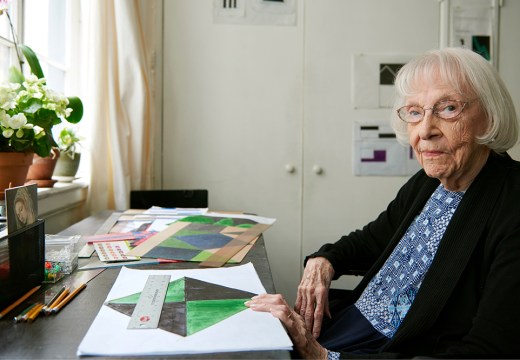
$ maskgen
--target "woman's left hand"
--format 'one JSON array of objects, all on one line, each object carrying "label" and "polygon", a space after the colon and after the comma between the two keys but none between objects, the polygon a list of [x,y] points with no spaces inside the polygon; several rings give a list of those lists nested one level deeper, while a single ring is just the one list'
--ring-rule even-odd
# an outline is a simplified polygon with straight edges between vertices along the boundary
[{"label": "woman's left hand", "polygon": [[254,298],[244,304],[255,311],[269,312],[283,323],[287,330],[291,338],[296,349],[301,357],[307,359],[327,359],[327,350],[320,345],[313,336],[310,331],[306,328],[304,319],[288,305],[282,295],[278,294],[263,294],[252,297]]}]

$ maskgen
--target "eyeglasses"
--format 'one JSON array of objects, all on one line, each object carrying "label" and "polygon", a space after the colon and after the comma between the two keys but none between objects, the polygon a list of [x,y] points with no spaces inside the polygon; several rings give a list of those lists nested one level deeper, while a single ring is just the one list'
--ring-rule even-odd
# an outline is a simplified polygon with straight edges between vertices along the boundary
[{"label": "eyeglasses", "polygon": [[397,113],[400,119],[408,123],[415,123],[419,122],[424,118],[426,110],[432,110],[433,115],[441,119],[450,120],[455,118],[461,114],[467,104],[472,101],[452,100],[444,100],[437,103],[432,108],[424,108],[417,105],[407,105],[397,109]]}]

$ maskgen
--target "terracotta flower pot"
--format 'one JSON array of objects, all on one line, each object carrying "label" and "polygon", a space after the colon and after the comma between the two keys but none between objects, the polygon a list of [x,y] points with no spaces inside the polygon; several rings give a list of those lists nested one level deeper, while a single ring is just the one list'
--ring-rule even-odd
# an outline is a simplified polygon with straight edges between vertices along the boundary
[{"label": "terracotta flower pot", "polygon": [[33,152],[26,153],[24,152],[0,152],[0,200],[5,200],[5,189],[10,187],[21,186],[25,183],[29,168],[33,161]]},{"label": "terracotta flower pot", "polygon": [[26,184],[36,184],[40,187],[53,187],[56,181],[56,180],[51,179],[57,162],[60,154],[58,149],[52,149],[50,156],[43,158],[35,154],[34,155],[33,164],[29,168],[27,176]]}]

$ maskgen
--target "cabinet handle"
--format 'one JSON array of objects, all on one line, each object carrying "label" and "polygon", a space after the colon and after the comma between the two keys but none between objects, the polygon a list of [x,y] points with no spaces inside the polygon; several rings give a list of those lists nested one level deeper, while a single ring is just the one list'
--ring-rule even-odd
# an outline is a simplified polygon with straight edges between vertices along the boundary
[{"label": "cabinet handle", "polygon": [[287,173],[291,174],[295,173],[296,169],[293,165],[289,164],[286,164],[285,167],[285,171],[286,169]]},{"label": "cabinet handle", "polygon": [[314,165],[312,169],[315,174],[317,175],[321,175],[325,172],[324,171],[320,166],[316,165]]}]

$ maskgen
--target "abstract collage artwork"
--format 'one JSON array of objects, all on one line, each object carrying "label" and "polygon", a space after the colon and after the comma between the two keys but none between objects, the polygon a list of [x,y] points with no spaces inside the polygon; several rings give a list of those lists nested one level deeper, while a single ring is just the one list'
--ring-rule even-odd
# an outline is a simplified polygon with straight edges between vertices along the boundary
[{"label": "abstract collage artwork", "polygon": [[[244,302],[250,299],[255,294],[187,277],[183,277],[169,283],[159,322],[159,328],[182,336],[189,336],[247,309]],[[138,301],[141,293],[136,293],[128,296],[108,301],[105,305],[126,315],[131,316]]]},{"label": "abstract collage artwork", "polygon": [[[174,223],[167,229],[153,236],[149,240],[133,249],[128,255],[139,256],[149,258],[154,258],[198,262],[203,262],[215,257],[221,249],[238,248],[246,246],[251,240],[240,240],[248,232],[254,232],[257,227],[256,238],[268,226],[248,218],[238,218],[197,215],[186,217]],[[232,257],[231,255],[224,262]]]}]

